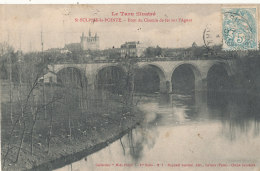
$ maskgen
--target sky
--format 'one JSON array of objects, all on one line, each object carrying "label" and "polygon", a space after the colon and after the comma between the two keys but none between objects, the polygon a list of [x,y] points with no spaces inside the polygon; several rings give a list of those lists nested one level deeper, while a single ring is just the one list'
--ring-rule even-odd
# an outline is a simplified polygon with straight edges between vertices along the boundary
[{"label": "sky", "polygon": [[[17,50],[20,49],[24,51],[37,51],[41,50],[41,31],[44,44],[44,50],[51,48],[62,48],[65,44],[72,43],[79,43],[82,32],[88,35],[89,28],[92,33],[97,33],[100,38],[100,49],[118,47],[127,41],[139,41],[147,45],[173,48],[190,47],[194,41],[199,45],[204,45],[203,36],[204,29],[208,29],[214,44],[220,44],[222,40],[221,32],[222,24],[221,5],[0,5],[0,42],[6,41]],[[75,18],[121,18],[123,22],[75,22]],[[128,18],[135,19],[163,19],[178,20],[174,22],[128,22]],[[120,16],[120,12],[132,13],[141,12],[145,13],[147,12],[156,13],[156,16]],[[183,19],[187,19],[191,22],[179,22],[179,18]],[[112,16],[112,12],[119,13],[119,16]]]}]

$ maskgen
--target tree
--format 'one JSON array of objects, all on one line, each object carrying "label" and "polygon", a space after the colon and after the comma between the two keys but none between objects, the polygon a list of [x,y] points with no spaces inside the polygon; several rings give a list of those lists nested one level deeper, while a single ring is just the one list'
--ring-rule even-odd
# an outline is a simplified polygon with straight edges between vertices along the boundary
[{"label": "tree", "polygon": [[10,151],[15,148],[17,149],[16,158],[14,163],[18,161],[24,142],[26,135],[26,131],[28,130],[30,134],[29,138],[31,147],[31,154],[33,154],[34,140],[34,136],[37,125],[37,122],[39,118],[39,114],[48,106],[56,101],[59,98],[49,98],[48,101],[44,102],[42,97],[41,88],[40,77],[44,76],[44,68],[46,68],[46,64],[42,63],[42,61],[34,54],[27,54],[22,56],[25,58],[17,64],[19,73],[18,91],[15,95],[18,97],[18,101],[16,103],[16,109],[12,124],[9,132],[9,139],[7,145],[8,146],[3,158],[3,163],[2,167],[5,167],[5,162]]},{"label": "tree", "polygon": [[146,48],[145,52],[144,53],[145,57],[150,57],[148,58],[159,56],[163,55],[162,54],[162,48],[157,45],[156,48],[152,47],[150,47]]},{"label": "tree", "polygon": [[12,75],[13,63],[16,62],[14,59],[15,58],[13,46],[12,48],[8,43],[4,42],[2,43],[0,43],[0,63],[1,79],[5,80],[9,78],[9,82],[11,80],[12,82],[11,76],[12,78]]},{"label": "tree", "polygon": [[162,52],[162,50],[157,44],[156,50],[155,48],[155,52],[156,56],[161,56]]},{"label": "tree", "polygon": [[5,43],[0,43],[0,56],[1,58],[0,65],[1,79],[5,79],[9,78],[9,85],[10,93],[9,91],[10,99],[10,119],[13,124],[13,96],[12,98],[13,94],[12,89],[13,88],[12,83],[13,79],[12,74],[13,76],[13,69],[14,65],[13,64],[15,61],[14,51],[13,47],[11,47],[8,43],[4,42]]},{"label": "tree", "polygon": [[134,81],[135,71],[138,66],[137,67],[137,62],[136,58],[131,58],[127,57],[121,61],[120,65],[124,68],[125,68],[126,74],[123,81],[123,84],[122,84],[124,92],[123,93],[123,102],[126,111],[123,112],[129,112],[129,108],[131,114],[134,106]]}]

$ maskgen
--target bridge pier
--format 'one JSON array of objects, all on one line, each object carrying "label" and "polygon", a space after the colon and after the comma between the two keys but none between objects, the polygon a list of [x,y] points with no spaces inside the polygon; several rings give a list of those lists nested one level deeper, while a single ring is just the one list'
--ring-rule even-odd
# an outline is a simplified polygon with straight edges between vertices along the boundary
[{"label": "bridge pier", "polygon": [[95,79],[94,75],[90,74],[87,74],[86,72],[86,76],[88,79],[87,78],[88,82],[88,83],[87,87],[88,91],[92,91],[95,90]]},{"label": "bridge pier", "polygon": [[160,81],[160,93],[169,93],[173,90],[172,89],[171,81],[167,81],[164,80]]},{"label": "bridge pier", "polygon": [[203,79],[196,78],[195,81],[195,91],[201,92],[206,91],[207,91],[207,79],[205,78],[201,78]]},{"label": "bridge pier", "polygon": [[87,79],[88,83],[87,90],[88,88],[88,92],[90,92],[94,90],[95,88],[95,83],[96,73],[97,69],[95,67],[87,66],[86,65],[85,71],[85,75]]},{"label": "bridge pier", "polygon": [[172,75],[172,71],[168,68],[168,70],[164,70],[164,75],[162,76],[160,76],[160,93],[165,93],[163,94],[170,93],[172,92],[172,84],[171,79]]}]

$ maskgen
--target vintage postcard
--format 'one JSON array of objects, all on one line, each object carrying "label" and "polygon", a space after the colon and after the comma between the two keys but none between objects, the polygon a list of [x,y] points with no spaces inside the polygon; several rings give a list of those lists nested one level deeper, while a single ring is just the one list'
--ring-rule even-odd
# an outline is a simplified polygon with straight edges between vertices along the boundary
[{"label": "vintage postcard", "polygon": [[260,5],[254,4],[244,5],[202,5],[189,4],[177,5],[109,5],[0,5],[0,70],[1,84],[0,95],[1,103],[1,170],[6,171],[19,170],[88,171],[149,170],[230,171],[260,171],[260,53],[259,49]]}]

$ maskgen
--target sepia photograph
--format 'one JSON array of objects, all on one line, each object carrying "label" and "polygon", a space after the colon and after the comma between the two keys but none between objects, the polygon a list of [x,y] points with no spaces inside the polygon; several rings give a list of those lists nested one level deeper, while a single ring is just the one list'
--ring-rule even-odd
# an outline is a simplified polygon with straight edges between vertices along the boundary
[{"label": "sepia photograph", "polygon": [[17,5],[0,4],[0,67],[1,151],[1,170],[6,171],[136,171],[174,171],[260,171],[260,37],[259,33],[260,21],[260,5],[256,4],[166,4],[109,4]]}]

